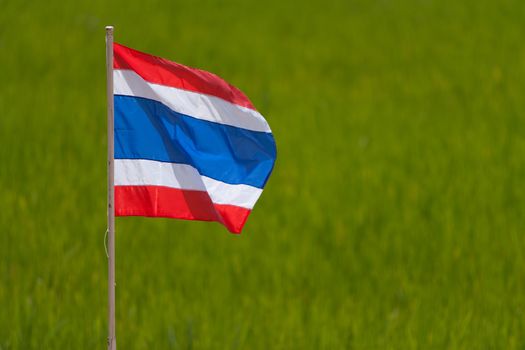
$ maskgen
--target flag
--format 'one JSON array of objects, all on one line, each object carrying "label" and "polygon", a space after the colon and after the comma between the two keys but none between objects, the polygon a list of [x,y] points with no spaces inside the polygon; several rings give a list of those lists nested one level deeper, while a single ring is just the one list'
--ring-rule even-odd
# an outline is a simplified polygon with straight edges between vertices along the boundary
[{"label": "flag", "polygon": [[114,164],[115,216],[138,216],[161,217],[220,222],[232,233],[240,233],[272,171],[276,157],[276,145],[268,123],[242,92],[214,74],[143,53],[115,43],[113,68],[114,88]]}]

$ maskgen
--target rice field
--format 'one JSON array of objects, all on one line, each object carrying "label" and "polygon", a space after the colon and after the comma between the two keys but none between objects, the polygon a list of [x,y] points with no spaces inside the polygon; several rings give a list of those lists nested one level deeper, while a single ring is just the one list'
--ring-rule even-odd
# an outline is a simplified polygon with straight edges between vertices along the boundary
[{"label": "rice field", "polygon": [[105,349],[107,330],[107,263],[103,240],[106,227],[106,142],[104,25],[115,25],[115,40],[133,48],[216,73],[243,90],[269,122],[277,142],[278,158],[272,175],[241,236],[231,234],[218,224],[147,218],[116,218],[118,349],[525,349],[525,144],[525,7],[519,0],[437,1],[433,0],[269,1],[46,1],[0,0],[0,341],[0,349]]}]

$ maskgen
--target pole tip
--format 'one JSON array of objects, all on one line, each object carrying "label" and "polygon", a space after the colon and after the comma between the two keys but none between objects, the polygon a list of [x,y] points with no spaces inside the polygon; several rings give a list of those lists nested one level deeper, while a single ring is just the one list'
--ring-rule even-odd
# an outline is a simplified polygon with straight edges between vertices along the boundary
[{"label": "pole tip", "polygon": [[113,31],[114,27],[112,26],[107,26],[105,27],[106,31]]}]

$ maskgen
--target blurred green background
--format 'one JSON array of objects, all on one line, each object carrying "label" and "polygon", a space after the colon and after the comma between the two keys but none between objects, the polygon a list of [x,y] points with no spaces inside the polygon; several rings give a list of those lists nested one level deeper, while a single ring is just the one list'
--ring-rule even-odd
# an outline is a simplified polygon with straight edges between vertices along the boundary
[{"label": "blurred green background", "polygon": [[272,125],[279,157],[273,174],[242,235],[231,235],[218,224],[161,219],[117,218],[117,337],[119,349],[525,349],[525,192],[523,181],[525,174],[525,6],[521,0],[439,1],[435,0],[313,1],[45,1],[0,0],[0,322],[0,349],[104,349],[106,340],[107,270],[103,241],[106,224],[106,121],[104,25],[114,24],[116,41],[133,48],[216,73],[243,90]]}]

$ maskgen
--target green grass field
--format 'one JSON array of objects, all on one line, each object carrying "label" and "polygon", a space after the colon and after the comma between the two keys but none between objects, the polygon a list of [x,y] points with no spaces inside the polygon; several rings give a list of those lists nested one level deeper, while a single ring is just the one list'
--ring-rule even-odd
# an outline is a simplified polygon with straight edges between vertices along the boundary
[{"label": "green grass field", "polygon": [[272,125],[279,157],[273,174],[242,235],[231,235],[218,224],[142,218],[117,218],[117,335],[118,349],[525,349],[525,70],[525,7],[521,0],[436,1],[214,1],[0,1],[0,349],[104,349],[107,335],[107,264],[103,242],[106,225],[106,143],[104,26],[113,23],[117,42],[182,63],[215,72],[244,91]]}]

